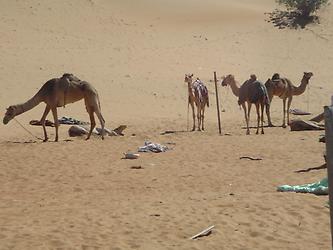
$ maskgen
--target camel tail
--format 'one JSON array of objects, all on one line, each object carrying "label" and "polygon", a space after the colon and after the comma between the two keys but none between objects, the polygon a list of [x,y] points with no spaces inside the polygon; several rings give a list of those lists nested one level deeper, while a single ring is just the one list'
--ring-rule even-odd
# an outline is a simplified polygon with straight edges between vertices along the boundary
[{"label": "camel tail", "polygon": [[207,93],[207,107],[209,107],[209,95]]}]

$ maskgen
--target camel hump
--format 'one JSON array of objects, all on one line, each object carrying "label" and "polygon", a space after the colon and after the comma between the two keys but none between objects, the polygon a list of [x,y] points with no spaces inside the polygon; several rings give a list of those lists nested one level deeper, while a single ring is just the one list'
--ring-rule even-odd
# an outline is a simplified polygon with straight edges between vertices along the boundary
[{"label": "camel hump", "polygon": [[64,73],[61,78],[64,79],[66,79],[70,81],[81,82],[81,80],[77,77],[71,73]]},{"label": "camel hump", "polygon": [[280,75],[278,73],[274,73],[272,77],[272,80],[275,81],[280,79]]},{"label": "camel hump", "polygon": [[[241,86],[239,94],[238,104],[240,105],[246,101],[247,99],[248,101],[249,99],[250,103],[255,103],[264,98],[265,100],[268,96],[267,91],[265,85],[259,81],[255,80],[257,81],[248,81],[244,84]],[[267,102],[268,101],[265,101],[265,105]]]}]

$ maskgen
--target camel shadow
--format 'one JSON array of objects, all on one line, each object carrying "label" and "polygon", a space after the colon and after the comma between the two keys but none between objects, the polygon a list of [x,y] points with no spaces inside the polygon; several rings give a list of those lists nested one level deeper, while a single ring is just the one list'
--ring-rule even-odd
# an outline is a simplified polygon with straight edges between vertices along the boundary
[{"label": "camel shadow", "polygon": [[180,130],[167,130],[165,131],[160,133],[160,135],[174,134],[181,133],[187,133],[196,132],[194,131]]},{"label": "camel shadow", "polygon": [[[265,125],[262,127],[267,128],[280,128],[278,127],[283,128],[283,126],[281,125],[275,126],[277,125],[271,126]],[[257,129],[257,126],[249,126],[250,129]],[[243,126],[244,127],[240,127],[243,129],[247,129],[247,127]]]},{"label": "camel shadow", "polygon": [[319,20],[318,16],[313,15],[309,16],[305,16],[296,11],[284,11],[276,9],[273,12],[265,13],[268,17],[268,18],[267,22],[271,22],[276,27],[280,29],[288,28],[293,29],[297,29],[299,28],[304,29],[308,24],[315,23],[319,24]]},{"label": "camel shadow", "polygon": [[27,141],[7,141],[4,143],[13,144],[30,144],[37,143],[37,141],[35,140],[31,140]]},{"label": "camel shadow", "polygon": [[[4,143],[13,144],[33,144],[37,143],[35,144],[50,143],[57,143],[54,141],[49,141],[45,142],[41,140],[29,140],[27,141],[7,141]],[[61,142],[73,142],[73,140],[71,139],[65,139],[63,140],[59,141]]]}]

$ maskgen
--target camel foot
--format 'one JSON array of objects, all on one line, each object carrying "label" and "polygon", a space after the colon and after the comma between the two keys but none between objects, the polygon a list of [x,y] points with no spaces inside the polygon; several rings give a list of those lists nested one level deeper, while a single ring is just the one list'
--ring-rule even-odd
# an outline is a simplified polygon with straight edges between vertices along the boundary
[{"label": "camel foot", "polygon": [[194,128],[190,131],[193,132],[195,131],[195,128]]},{"label": "camel foot", "polygon": [[259,133],[259,131],[256,131],[257,136]]},{"label": "camel foot", "polygon": [[102,136],[102,140],[104,140],[104,136]]},{"label": "camel foot", "polygon": [[284,123],[282,126],[282,128],[286,128],[287,127]]},{"label": "camel foot", "polygon": [[274,126],[271,122],[269,125],[268,123],[268,127],[275,127],[275,124]]},{"label": "camel foot", "polygon": [[49,141],[48,140],[48,138],[46,138],[42,141],[45,142]]},{"label": "camel foot", "polygon": [[264,131],[261,131],[261,134],[264,134]]},{"label": "camel foot", "polygon": [[248,131],[247,130],[246,135],[250,135],[250,131]]}]

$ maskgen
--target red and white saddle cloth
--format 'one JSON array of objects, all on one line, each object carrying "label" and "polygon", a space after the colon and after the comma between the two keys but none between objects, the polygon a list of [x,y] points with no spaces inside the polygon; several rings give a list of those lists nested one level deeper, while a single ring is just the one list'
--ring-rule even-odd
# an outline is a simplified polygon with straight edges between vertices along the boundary
[{"label": "red and white saddle cloth", "polygon": [[194,95],[198,98],[201,103],[202,103],[206,100],[208,100],[208,90],[206,86],[204,84],[200,79],[196,79],[192,84],[192,90],[194,91]]}]

